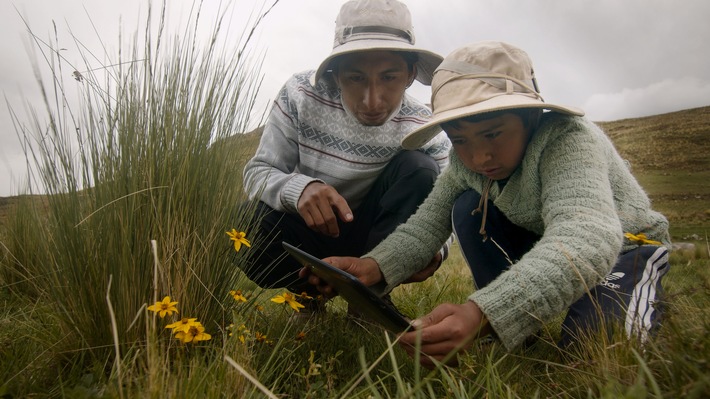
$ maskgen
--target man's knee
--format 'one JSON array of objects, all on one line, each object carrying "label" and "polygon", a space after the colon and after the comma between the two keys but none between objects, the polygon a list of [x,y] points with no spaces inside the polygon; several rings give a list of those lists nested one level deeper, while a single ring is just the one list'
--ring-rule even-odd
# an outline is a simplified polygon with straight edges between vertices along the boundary
[{"label": "man's knee", "polygon": [[392,159],[387,167],[397,170],[399,175],[409,175],[413,173],[420,173],[427,176],[433,176],[434,180],[440,171],[438,163],[430,156],[418,151],[407,150],[401,152]]}]

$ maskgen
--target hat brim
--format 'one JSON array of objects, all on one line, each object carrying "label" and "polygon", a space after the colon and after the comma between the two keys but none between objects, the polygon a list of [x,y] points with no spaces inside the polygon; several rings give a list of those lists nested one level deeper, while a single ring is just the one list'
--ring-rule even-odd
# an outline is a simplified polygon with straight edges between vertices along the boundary
[{"label": "hat brim", "polygon": [[584,111],[574,107],[563,106],[541,102],[540,100],[526,96],[513,94],[507,95],[503,94],[492,98],[472,105],[453,109],[434,114],[430,121],[410,133],[402,139],[401,144],[404,149],[413,150],[420,148],[442,131],[441,124],[450,121],[479,114],[510,109],[527,108],[536,108],[545,109],[571,115],[580,116],[584,116]]},{"label": "hat brim", "polygon": [[320,65],[313,77],[313,84],[323,78],[327,71],[331,69],[331,63],[337,57],[342,55],[368,51],[388,51],[407,52],[414,53],[418,55],[416,80],[427,86],[431,85],[433,74],[436,69],[443,61],[443,57],[430,51],[414,47],[408,43],[391,40],[371,39],[363,39],[345,43],[337,47]]}]

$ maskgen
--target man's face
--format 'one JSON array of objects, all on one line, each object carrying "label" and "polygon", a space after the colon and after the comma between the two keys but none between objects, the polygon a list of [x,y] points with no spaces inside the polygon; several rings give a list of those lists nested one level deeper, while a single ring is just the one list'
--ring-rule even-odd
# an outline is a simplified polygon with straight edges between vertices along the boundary
[{"label": "man's face", "polygon": [[520,116],[512,113],[506,113],[501,116],[475,123],[469,122],[463,120],[459,122],[457,128],[449,127],[444,128],[458,157],[468,169],[494,180],[501,180],[509,177],[521,163],[530,138],[531,129],[525,126]]},{"label": "man's face", "polygon": [[368,126],[378,126],[384,124],[401,103],[405,90],[413,80],[415,71],[409,71],[407,64],[403,57],[395,53],[387,51],[372,51],[345,55],[339,58],[335,76],[336,81],[341,90],[343,104],[356,118],[362,124]]}]

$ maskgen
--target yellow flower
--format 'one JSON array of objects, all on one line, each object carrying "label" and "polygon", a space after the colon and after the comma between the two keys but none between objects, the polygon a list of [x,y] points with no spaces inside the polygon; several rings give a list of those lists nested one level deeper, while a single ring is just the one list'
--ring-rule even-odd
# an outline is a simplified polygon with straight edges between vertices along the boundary
[{"label": "yellow flower", "polygon": [[287,303],[295,312],[300,312],[299,308],[305,308],[305,306],[298,302],[294,294],[285,291],[282,295],[277,295],[270,301],[277,303]]},{"label": "yellow flower", "polygon": [[175,334],[175,338],[180,340],[184,343],[188,343],[192,342],[194,344],[200,341],[205,341],[211,339],[211,335],[205,332],[205,328],[199,322],[195,322],[195,324],[189,327],[188,331],[180,331]]},{"label": "yellow flower", "polygon": [[160,318],[164,318],[166,314],[169,316],[173,313],[178,313],[178,309],[174,306],[179,302],[171,302],[171,298],[169,296],[165,296],[163,300],[147,307],[147,310],[152,311],[159,314]]},{"label": "yellow flower", "polygon": [[164,328],[171,328],[173,331],[173,333],[182,332],[188,332],[189,328],[200,323],[196,321],[196,318],[184,318],[176,322],[168,325]]},{"label": "yellow flower", "polygon": [[[246,335],[250,334],[250,332],[243,323],[236,330],[239,335],[238,334],[238,339],[243,345],[246,341]],[[232,335],[231,333],[230,336]]]},{"label": "yellow flower", "polygon": [[300,299],[303,300],[311,300],[314,298],[307,294],[307,292],[303,291],[299,296]]},{"label": "yellow flower", "polygon": [[636,235],[627,232],[623,235],[630,241],[639,245],[645,245],[643,244],[652,245],[662,245],[662,243],[658,241],[653,240],[649,240],[645,234],[644,233],[640,233]]},{"label": "yellow flower", "polygon": [[266,335],[256,331],[254,336],[256,341],[259,342],[267,342],[267,337]]},{"label": "yellow flower", "polygon": [[243,295],[241,290],[232,290],[231,289],[230,294],[237,302],[247,302],[247,298]]},{"label": "yellow flower", "polygon": [[234,228],[230,231],[225,232],[230,238],[230,240],[234,241],[234,248],[237,253],[241,248],[242,244],[248,247],[251,247],[249,240],[246,239],[246,232],[239,232]]}]

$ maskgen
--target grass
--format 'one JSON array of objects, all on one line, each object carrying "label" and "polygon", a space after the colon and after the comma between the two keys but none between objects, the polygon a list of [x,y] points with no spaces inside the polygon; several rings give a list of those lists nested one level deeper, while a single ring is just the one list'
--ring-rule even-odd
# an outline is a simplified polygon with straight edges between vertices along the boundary
[{"label": "grass", "polygon": [[[707,249],[707,190],[695,151],[707,153],[707,142],[700,140],[701,149],[658,145],[631,162],[633,170],[660,210],[670,215],[674,236],[698,234],[696,250],[673,252],[671,270],[665,280],[667,316],[658,336],[645,348],[617,337],[589,336],[577,352],[561,353],[554,344],[559,336],[559,321],[548,323],[535,344],[508,354],[498,343],[477,345],[459,357],[459,368],[421,369],[382,329],[348,317],[341,298],[327,303],[328,313],[306,321],[293,318],[291,308],[269,300],[281,290],[260,290],[242,275],[238,266],[250,261],[248,248],[235,252],[224,232],[234,228],[249,235],[250,208],[234,206],[245,201],[241,186],[241,167],[258,141],[258,132],[231,137],[229,133],[246,131],[259,80],[259,59],[250,57],[247,45],[233,51],[219,50],[220,21],[211,21],[214,40],[203,46],[187,37],[167,38],[159,29],[103,67],[67,65],[57,50],[65,43],[35,41],[54,78],[46,86],[46,116],[32,116],[28,124],[15,117],[19,135],[29,144],[26,155],[37,171],[33,178],[47,188],[47,194],[0,199],[0,397],[142,398],[165,397],[431,398],[506,397],[620,398],[673,397],[702,398],[710,393],[710,295],[710,253]],[[422,316],[441,302],[461,302],[472,290],[470,275],[456,247],[439,272],[424,283],[398,287],[393,293],[394,302],[410,317]],[[607,123],[610,134],[623,153],[633,155],[649,125],[663,126],[674,135],[653,134],[655,144],[671,141],[684,132],[689,138],[697,130],[691,119],[707,120],[703,108],[675,115]],[[198,318],[212,339],[183,345],[165,326],[182,318]],[[166,295],[177,301],[179,313],[161,319],[145,308]],[[83,89],[81,107],[71,110],[63,76]],[[663,159],[654,148],[664,148],[677,164],[654,167]],[[94,70],[77,83],[69,71]],[[247,302],[233,300],[230,290],[242,290]],[[144,32],[154,32],[149,19]]]}]

